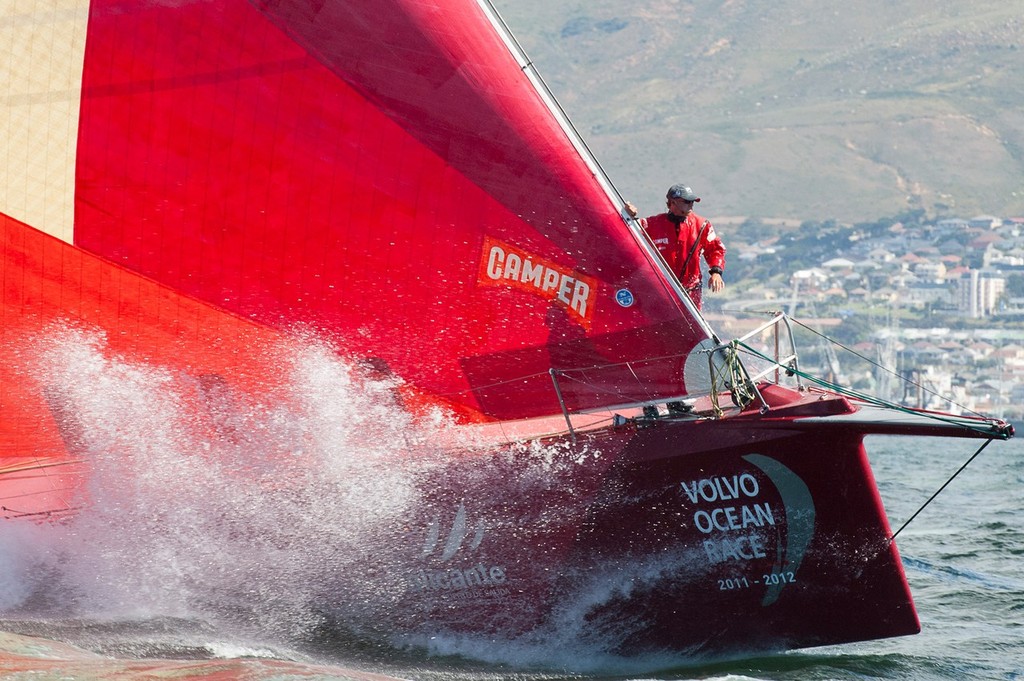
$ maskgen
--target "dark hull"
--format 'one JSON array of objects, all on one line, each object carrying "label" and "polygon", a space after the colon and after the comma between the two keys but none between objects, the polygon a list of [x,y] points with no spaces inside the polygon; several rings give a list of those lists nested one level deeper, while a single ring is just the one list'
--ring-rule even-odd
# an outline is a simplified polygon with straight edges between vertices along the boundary
[{"label": "dark hull", "polygon": [[[598,650],[628,655],[666,652],[709,655],[823,645],[917,633],[919,622],[858,432],[826,433],[812,427],[785,429],[741,417],[734,422],[666,421],[652,427],[595,434],[566,449],[566,459],[580,457],[587,463],[565,465],[539,482],[530,463],[509,467],[483,456],[465,484],[447,475],[401,560],[408,584],[396,611],[413,614],[406,627],[434,631],[440,623],[456,632],[530,640],[569,628]],[[428,532],[442,528],[432,550]]]}]

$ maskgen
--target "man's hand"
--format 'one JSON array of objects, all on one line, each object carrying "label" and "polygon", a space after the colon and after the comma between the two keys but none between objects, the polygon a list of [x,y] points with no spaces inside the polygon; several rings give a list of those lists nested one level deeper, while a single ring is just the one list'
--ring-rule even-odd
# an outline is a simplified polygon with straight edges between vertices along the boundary
[{"label": "man's hand", "polygon": [[626,201],[624,208],[628,215],[634,218],[636,218],[638,214],[637,208],[630,202]]},{"label": "man's hand", "polygon": [[721,275],[717,272],[711,274],[709,278],[709,284],[708,284],[710,291],[715,293],[719,292],[724,289],[724,281]]}]

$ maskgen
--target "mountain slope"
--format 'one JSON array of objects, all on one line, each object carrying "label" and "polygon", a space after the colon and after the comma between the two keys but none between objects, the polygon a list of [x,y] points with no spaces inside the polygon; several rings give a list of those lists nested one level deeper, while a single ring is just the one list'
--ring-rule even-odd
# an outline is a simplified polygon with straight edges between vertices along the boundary
[{"label": "mountain slope", "polygon": [[651,213],[661,208],[664,189],[675,181],[687,182],[704,196],[703,211],[710,216],[742,215],[856,222],[923,208],[932,216],[1024,215],[1024,100],[1020,74],[1024,73],[1024,19],[1019,4],[988,0],[967,4],[953,0],[893,2],[882,0],[824,6],[803,0],[692,0],[600,0],[553,3],[537,0],[499,0],[498,7],[622,193]]}]

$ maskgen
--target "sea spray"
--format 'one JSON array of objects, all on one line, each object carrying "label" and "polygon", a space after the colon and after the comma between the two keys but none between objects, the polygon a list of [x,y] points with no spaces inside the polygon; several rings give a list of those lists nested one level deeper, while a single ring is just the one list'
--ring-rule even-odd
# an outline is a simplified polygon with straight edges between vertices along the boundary
[{"label": "sea spray", "polygon": [[[558,561],[560,543],[576,532],[604,466],[598,450],[528,441],[495,450],[456,428],[441,410],[411,413],[401,407],[399,379],[345,358],[308,335],[250,349],[251,355],[278,368],[276,380],[248,391],[237,377],[201,371],[189,373],[129,360],[110,349],[103,335],[66,325],[39,338],[26,368],[45,388],[71,448],[89,464],[88,483],[75,503],[82,511],[64,523],[38,526],[16,552],[26,581],[6,591],[9,613],[47,607],[51,615],[107,620],[178,618],[212,624],[217,630],[292,645],[329,626],[384,636],[393,643],[472,654],[475,647],[461,623],[421,610],[422,596],[442,593],[500,604],[484,638],[493,645],[484,658],[498,660],[521,654],[533,661],[558,659],[566,649],[596,651],[629,634],[628,621],[607,632],[587,627],[604,602],[617,600],[642,574],[659,575],[663,567],[642,566],[624,582],[622,571],[572,581],[572,593],[541,633],[526,634],[522,622],[536,623],[546,610],[543,594],[522,594],[524,570],[547,574]],[[517,548],[524,543],[540,549],[530,564],[516,564]]]},{"label": "sea spray", "polygon": [[[281,383],[260,394],[240,392],[219,376],[186,374],[128,360],[108,348],[102,335],[68,326],[50,330],[38,340],[28,367],[64,420],[63,430],[75,455],[87,461],[91,472],[75,503],[82,511],[63,524],[36,527],[32,541],[20,543],[19,562],[35,567],[22,573],[47,576],[39,584],[21,585],[24,591],[61,592],[60,605],[67,615],[100,617],[169,616],[222,619],[298,637],[318,623],[320,605],[328,602],[353,619],[377,617],[405,587],[401,569],[386,565],[387,551],[418,501],[416,478],[433,462],[430,453],[405,459],[410,440],[431,441],[409,415],[393,407],[393,381],[368,378],[328,348],[306,340],[251,350],[267,355],[280,367]],[[11,607],[39,602],[9,587],[4,593]]]}]

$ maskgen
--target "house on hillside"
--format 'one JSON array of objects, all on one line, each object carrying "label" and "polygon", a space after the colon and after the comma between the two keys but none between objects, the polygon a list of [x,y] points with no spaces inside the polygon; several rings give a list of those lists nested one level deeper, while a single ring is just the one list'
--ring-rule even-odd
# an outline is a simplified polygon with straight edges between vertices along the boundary
[{"label": "house on hillside", "polygon": [[892,303],[898,301],[898,295],[895,289],[889,286],[883,286],[873,291],[870,297],[873,302],[886,303]]},{"label": "house on hillside", "polygon": [[958,366],[967,366],[973,364],[974,358],[966,348],[963,343],[953,340],[946,340],[938,343],[938,346],[944,355],[944,364]]},{"label": "house on hillside", "polygon": [[791,284],[795,290],[808,291],[818,291],[829,286],[831,278],[829,274],[820,268],[811,268],[809,269],[799,270],[793,273],[790,279]]},{"label": "house on hillside", "polygon": [[991,356],[999,360],[1005,369],[1017,373],[1024,370],[1024,348],[1016,344],[1010,344],[992,352]]},{"label": "house on hillside", "polygon": [[869,292],[866,288],[858,286],[848,291],[848,300],[853,301],[864,302],[868,300]]},{"label": "house on hillside", "polygon": [[1000,231],[1013,237],[1019,237],[1024,229],[1024,217],[1011,217],[1003,220],[1003,225]]},{"label": "house on hillside", "polygon": [[847,300],[848,296],[847,292],[843,287],[835,285],[822,292],[822,294],[826,300],[833,302],[841,302]]},{"label": "house on hillside", "polygon": [[964,266],[958,266],[946,270],[946,282],[955,282],[969,274],[971,268]]},{"label": "house on hillside", "polygon": [[1010,397],[1017,385],[1015,381],[1008,381],[992,378],[982,378],[970,385],[971,392],[975,397],[975,404],[974,409],[984,413],[1001,415],[1005,407],[1009,404]]},{"label": "house on hillside", "polygon": [[1017,247],[1004,252],[993,249],[992,251],[986,251],[983,261],[986,266],[1019,267],[1024,267],[1024,248]]},{"label": "house on hillside", "polygon": [[947,268],[945,264],[940,260],[924,260],[926,261],[916,263],[911,267],[911,271],[923,280],[934,283],[941,283],[945,280]]},{"label": "house on hillside", "polygon": [[924,309],[930,306],[937,308],[956,309],[956,304],[952,287],[947,283],[920,282],[908,286],[900,290],[901,295],[900,302],[905,306],[916,309]]},{"label": "house on hillside", "polygon": [[968,244],[968,248],[975,250],[990,249],[997,243],[1003,241],[1004,237],[997,233],[991,232],[984,232],[974,236]]},{"label": "house on hillside", "polygon": [[937,230],[943,233],[953,233],[969,228],[969,223],[967,220],[960,218],[948,218],[937,221],[936,226]]},{"label": "house on hillside", "polygon": [[822,267],[831,270],[841,270],[852,269],[855,265],[854,261],[844,258],[834,258],[822,263]]},{"label": "house on hillside", "polygon": [[966,349],[970,354],[975,362],[986,359],[996,350],[995,346],[985,341],[975,341],[966,345]]},{"label": "house on hillside", "polygon": [[892,262],[896,256],[890,249],[882,247],[875,247],[867,255],[869,260],[880,263],[885,263]]},{"label": "house on hillside", "polygon": [[986,215],[980,215],[972,218],[968,220],[968,225],[973,228],[991,229],[995,229],[1003,225],[1002,219],[994,216]]}]

